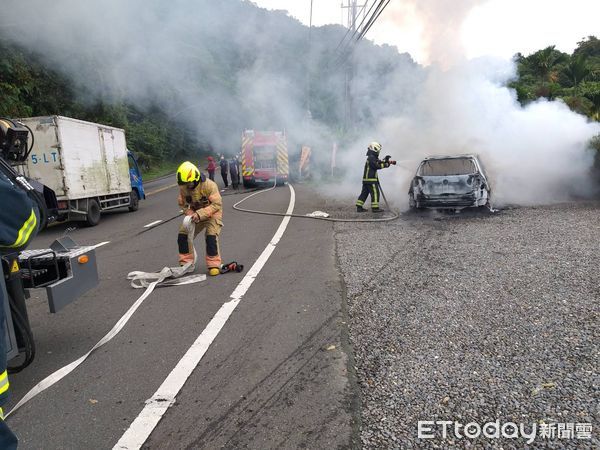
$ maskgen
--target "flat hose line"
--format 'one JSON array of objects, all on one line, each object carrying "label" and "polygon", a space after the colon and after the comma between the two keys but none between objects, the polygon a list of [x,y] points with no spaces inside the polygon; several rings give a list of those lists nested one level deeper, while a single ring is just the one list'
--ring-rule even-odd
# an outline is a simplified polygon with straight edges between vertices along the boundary
[{"label": "flat hose line", "polygon": [[[194,260],[179,267],[164,267],[160,272],[146,272],[136,271],[130,272],[127,276],[133,288],[146,290],[117,322],[110,331],[87,352],[79,358],[48,375],[29,390],[5,416],[7,418],[13,415],[25,404],[35,397],[61,380],[72,372],[88,358],[91,354],[114,338],[125,326],[137,310],[156,287],[183,285],[201,282],[206,280],[206,275],[202,274],[186,275],[194,272],[197,259],[197,253],[194,247]],[[190,217],[185,217],[182,225],[188,230],[188,237],[193,243],[194,225]]]},{"label": "flat hose line", "polygon": [[320,220],[332,222],[354,222],[358,223],[363,222],[363,223],[372,222],[385,222],[395,220],[399,218],[399,214],[391,210],[389,204],[380,184],[378,183],[383,198],[388,211],[392,212],[393,216],[384,218],[358,219],[349,219],[325,217],[312,216],[296,214],[290,214],[265,211],[261,211],[242,208],[238,206],[243,202],[256,195],[267,192],[274,189],[276,186],[276,182],[274,185],[267,189],[259,191],[249,195],[233,205],[233,209],[239,211],[248,213],[278,216]]},{"label": "flat hose line", "polygon": [[[86,360],[91,354],[114,338],[124,327],[139,307],[157,286],[172,286],[200,282],[206,279],[206,275],[197,275],[183,276],[194,271],[194,265],[197,259],[197,254],[194,248],[194,262],[183,267],[171,268],[165,267],[160,272],[150,273],[135,271],[128,274],[127,278],[131,280],[132,287],[146,290],[105,336],[80,358],[55,371],[39,382],[23,396],[5,417],[13,415],[26,403],[67,376]],[[332,222],[381,222],[394,220],[398,218],[398,214],[393,212],[393,217],[377,219],[340,219],[261,211],[249,210],[237,207],[239,204],[253,196],[272,190],[276,187],[276,182],[271,188],[254,192],[232,206],[239,211],[258,214],[324,220]],[[185,217],[184,224],[188,230],[188,237],[193,235],[194,228],[190,219]],[[382,189],[381,192],[382,196],[389,210],[389,205]],[[168,221],[175,219],[178,215]]]}]

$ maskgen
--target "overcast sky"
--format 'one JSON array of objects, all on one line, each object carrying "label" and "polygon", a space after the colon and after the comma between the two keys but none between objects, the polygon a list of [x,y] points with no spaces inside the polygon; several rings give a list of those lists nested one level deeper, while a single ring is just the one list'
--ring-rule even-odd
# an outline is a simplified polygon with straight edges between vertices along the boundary
[{"label": "overcast sky", "polygon": [[[495,55],[509,58],[517,52],[528,54],[553,44],[560,50],[568,53],[572,52],[578,41],[590,35],[600,36],[600,0],[468,0],[462,3],[478,5],[470,8],[460,29],[460,35],[466,56],[470,58],[482,55]],[[413,6],[417,3],[433,5],[453,5],[454,1],[440,0],[393,0],[366,37],[378,43],[386,43],[397,46],[400,52],[409,52],[419,63],[429,63],[431,59],[423,38],[424,22]],[[313,0],[313,25],[342,23],[341,3],[347,4],[349,0]],[[270,9],[282,9],[305,24],[309,24],[310,0],[251,0],[259,6]]]}]

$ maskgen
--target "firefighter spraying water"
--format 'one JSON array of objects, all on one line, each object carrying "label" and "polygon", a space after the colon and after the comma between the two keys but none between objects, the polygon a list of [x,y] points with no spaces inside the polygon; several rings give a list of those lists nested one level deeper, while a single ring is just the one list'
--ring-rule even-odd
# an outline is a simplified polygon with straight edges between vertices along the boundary
[{"label": "firefighter spraying water", "polygon": [[379,200],[381,192],[378,175],[378,170],[389,167],[391,165],[396,165],[396,161],[391,159],[390,155],[385,156],[383,160],[378,159],[382,147],[380,143],[376,142],[370,143],[366,154],[367,158],[364,167],[362,182],[362,190],[356,202],[357,212],[364,212],[368,211],[363,206],[368,196],[371,195],[371,204],[372,212],[377,213],[385,211],[379,207]]}]

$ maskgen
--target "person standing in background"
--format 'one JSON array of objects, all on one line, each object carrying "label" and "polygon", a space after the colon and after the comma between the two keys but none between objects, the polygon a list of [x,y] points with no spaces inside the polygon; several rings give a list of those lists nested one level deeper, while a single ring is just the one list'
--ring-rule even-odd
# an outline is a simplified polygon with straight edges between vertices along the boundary
[{"label": "person standing in background", "polygon": [[229,171],[231,178],[231,182],[233,189],[237,190],[238,189],[239,181],[239,169],[237,159],[234,155],[229,161]]},{"label": "person standing in background", "polygon": [[224,156],[225,155],[221,155],[219,165],[220,165],[221,173],[222,178],[225,186],[226,189],[229,185],[228,180],[228,163]]},{"label": "person standing in background", "polygon": [[212,156],[210,156],[206,159],[208,159],[207,171],[209,175],[209,179],[213,181],[214,181],[214,176],[216,168],[216,165]]}]

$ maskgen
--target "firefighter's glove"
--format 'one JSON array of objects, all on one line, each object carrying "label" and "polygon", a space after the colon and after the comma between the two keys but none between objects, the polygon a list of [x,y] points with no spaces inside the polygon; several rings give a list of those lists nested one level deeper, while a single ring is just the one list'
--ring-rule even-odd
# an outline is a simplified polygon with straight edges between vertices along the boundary
[{"label": "firefighter's glove", "polygon": [[195,223],[199,223],[202,219],[201,219],[199,214],[196,211],[192,217],[192,221]]},{"label": "firefighter's glove", "polygon": [[397,162],[394,160],[390,160],[389,163],[391,165],[396,165]]},{"label": "firefighter's glove", "polygon": [[190,208],[188,208],[184,210],[184,215],[189,216],[194,216],[196,214],[194,210]]}]

